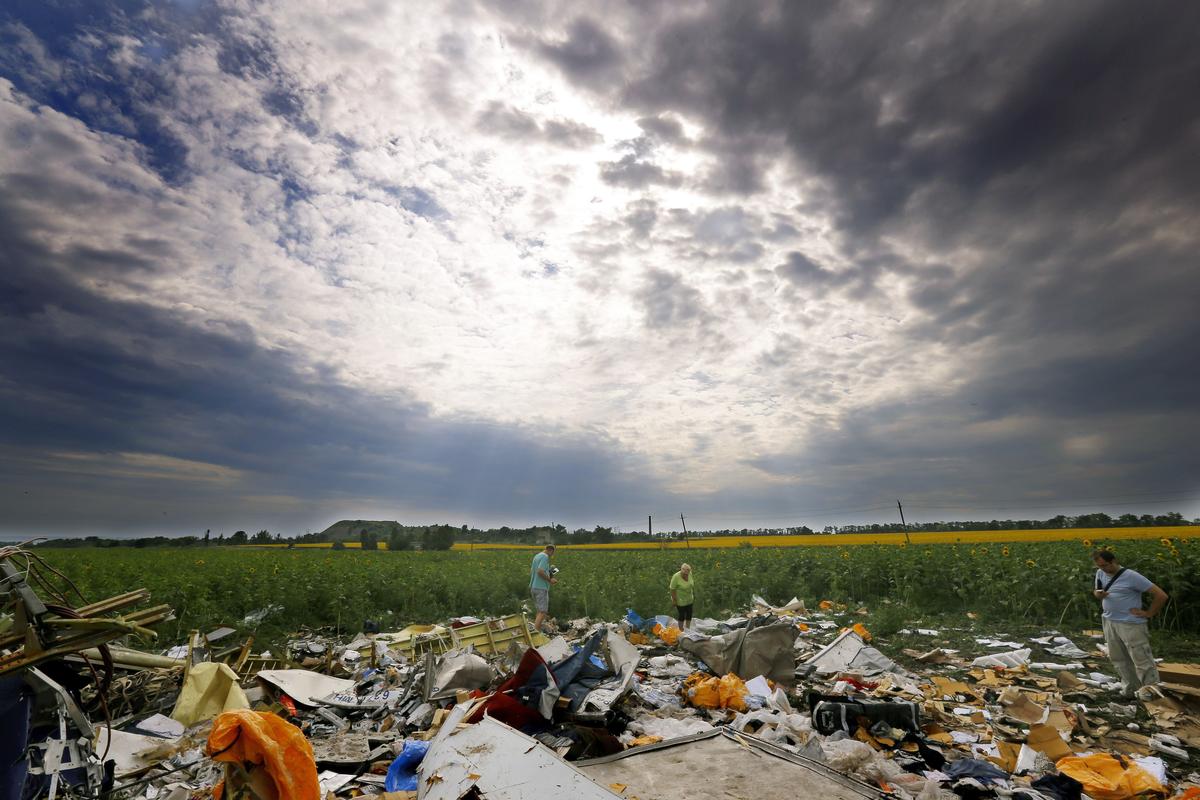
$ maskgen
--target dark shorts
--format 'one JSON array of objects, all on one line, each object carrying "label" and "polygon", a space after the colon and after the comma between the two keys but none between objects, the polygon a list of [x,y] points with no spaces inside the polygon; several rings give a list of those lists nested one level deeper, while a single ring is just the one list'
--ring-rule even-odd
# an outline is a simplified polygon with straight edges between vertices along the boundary
[{"label": "dark shorts", "polygon": [[692,619],[693,615],[692,613],[693,607],[693,603],[685,606],[676,606],[678,619],[681,622]]}]

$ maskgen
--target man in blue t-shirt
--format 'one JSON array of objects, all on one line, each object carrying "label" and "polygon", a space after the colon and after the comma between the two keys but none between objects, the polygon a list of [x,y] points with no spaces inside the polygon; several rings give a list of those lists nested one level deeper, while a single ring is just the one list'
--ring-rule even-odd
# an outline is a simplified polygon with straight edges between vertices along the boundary
[{"label": "man in blue t-shirt", "polygon": [[[1169,597],[1166,592],[1136,571],[1121,567],[1113,553],[1107,550],[1098,550],[1092,556],[1097,569],[1093,593],[1096,598],[1101,599],[1103,612],[1102,623],[1110,658],[1122,679],[1124,696],[1131,699],[1141,687],[1153,685],[1159,681],[1159,675],[1150,645],[1147,621],[1159,613]],[[1148,610],[1142,608],[1143,596],[1147,591],[1153,596]]]},{"label": "man in blue t-shirt", "polygon": [[550,560],[554,554],[555,548],[554,544],[548,544],[545,549],[534,556],[531,565],[530,590],[536,612],[534,627],[538,632],[542,632],[542,625],[548,611],[550,586],[558,581],[553,576]]}]

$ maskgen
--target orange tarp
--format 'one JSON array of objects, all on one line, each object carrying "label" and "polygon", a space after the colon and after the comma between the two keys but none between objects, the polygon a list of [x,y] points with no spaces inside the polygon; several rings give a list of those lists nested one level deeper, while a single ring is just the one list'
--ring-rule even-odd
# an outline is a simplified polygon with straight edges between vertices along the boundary
[{"label": "orange tarp", "polygon": [[1058,770],[1080,782],[1085,793],[1096,800],[1126,800],[1142,794],[1156,794],[1162,796],[1166,794],[1165,789],[1154,776],[1135,763],[1124,759],[1119,759],[1107,753],[1084,756],[1070,756],[1059,759],[1055,764]]},{"label": "orange tarp", "polygon": [[[261,766],[279,798],[290,800],[320,800],[321,796],[312,747],[299,728],[273,714],[240,709],[223,713],[216,719],[207,741],[206,754],[216,761]],[[222,781],[214,790],[214,799],[221,800],[224,786]]]}]

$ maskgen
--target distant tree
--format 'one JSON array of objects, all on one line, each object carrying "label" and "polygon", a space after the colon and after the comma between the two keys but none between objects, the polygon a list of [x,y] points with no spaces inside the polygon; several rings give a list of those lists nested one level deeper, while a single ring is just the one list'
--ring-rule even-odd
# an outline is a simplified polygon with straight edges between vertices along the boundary
[{"label": "distant tree", "polygon": [[206,529],[205,535],[203,539],[203,544],[207,547],[210,543],[210,539],[211,529]]},{"label": "distant tree", "polygon": [[438,525],[425,528],[422,533],[422,548],[426,550],[443,551],[451,549],[455,540],[456,529],[448,525]]},{"label": "distant tree", "polygon": [[272,542],[272,537],[268,530],[263,529],[256,533],[253,538],[252,541],[257,544],[268,544]]},{"label": "distant tree", "polygon": [[341,540],[337,540],[332,543],[331,550],[344,550],[346,549],[344,544]]},{"label": "distant tree", "polygon": [[239,530],[234,533],[230,538],[230,543],[234,545],[245,545],[248,539],[246,532]]},{"label": "distant tree", "polygon": [[360,541],[361,549],[366,550],[378,550],[378,545],[377,540],[374,534],[369,532],[364,529],[360,534]]}]

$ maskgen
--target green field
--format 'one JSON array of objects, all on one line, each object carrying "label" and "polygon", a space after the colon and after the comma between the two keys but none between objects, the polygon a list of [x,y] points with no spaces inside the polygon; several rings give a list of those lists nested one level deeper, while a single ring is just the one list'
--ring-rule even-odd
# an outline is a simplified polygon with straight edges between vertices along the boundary
[{"label": "green field", "polygon": [[[683,558],[694,566],[697,588],[697,616],[722,616],[746,607],[755,592],[779,604],[797,595],[813,609],[821,599],[871,608],[874,625],[895,629],[920,616],[975,614],[980,621],[1097,627],[1098,605],[1091,597],[1090,541],[1005,544],[760,548],[676,551],[562,552],[554,560],[562,571],[552,597],[552,613],[562,619],[586,616],[616,620],[631,606],[643,615],[671,612],[666,583]],[[153,602],[173,605],[178,619],[161,627],[162,642],[180,641],[189,629],[239,623],[246,614],[274,603],[284,608],[261,626],[260,639],[268,642],[301,626],[335,626],[345,633],[356,632],[364,619],[376,619],[389,628],[465,614],[492,615],[517,611],[526,597],[530,551],[444,552],[380,552],[197,547],[130,549],[38,549],[45,558],[73,579],[90,602],[142,586],[151,590]],[[1166,538],[1152,541],[1122,541],[1113,545],[1124,564],[1140,570],[1172,594],[1171,604],[1153,624],[1162,632],[1200,633],[1200,541]]]}]

